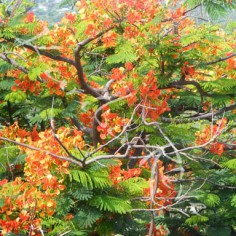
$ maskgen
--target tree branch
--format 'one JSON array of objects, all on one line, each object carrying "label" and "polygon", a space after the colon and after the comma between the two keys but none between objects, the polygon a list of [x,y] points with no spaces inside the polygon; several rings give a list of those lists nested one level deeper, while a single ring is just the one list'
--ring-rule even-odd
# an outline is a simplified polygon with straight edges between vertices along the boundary
[{"label": "tree branch", "polygon": [[200,120],[205,119],[211,119],[213,115],[214,116],[217,116],[224,113],[225,112],[230,111],[236,109],[236,103],[227,107],[225,107],[217,111],[212,113],[212,112],[201,115],[194,117],[186,118],[182,118],[178,119],[172,118],[161,117],[161,121],[165,123],[172,123],[172,122],[177,124],[184,123],[189,123],[191,122]]},{"label": "tree branch", "polygon": [[236,186],[223,185],[219,184],[216,183],[212,181],[207,179],[207,180],[203,178],[195,178],[193,179],[186,179],[170,180],[170,181],[174,183],[190,182],[204,181],[212,184],[216,186],[221,188],[236,189]]},{"label": "tree branch", "polygon": [[14,59],[10,59],[6,54],[2,53],[0,53],[0,58],[12,65],[16,68],[18,69],[26,74],[28,74],[28,69],[24,67],[19,65]]},{"label": "tree branch", "polygon": [[23,0],[18,0],[15,5],[14,5],[12,10],[10,14],[10,18],[12,18],[14,16],[15,12],[20,5],[21,5],[22,1]]},{"label": "tree branch", "polygon": [[79,47],[79,51],[86,45],[94,40],[95,40],[100,37],[104,34],[108,32],[112,29],[115,28],[115,25],[113,25],[104,30],[99,33],[93,37],[88,38],[80,42],[79,42],[77,46]]},{"label": "tree branch", "polygon": [[236,56],[236,53],[233,54],[223,58],[221,57],[216,60],[205,63],[203,64],[206,65],[210,65],[215,64],[219,62],[224,61]]},{"label": "tree branch", "polygon": [[184,15],[185,15],[190,12],[201,6],[203,4],[199,4],[194,7],[190,9],[185,11],[183,14]]},{"label": "tree branch", "polygon": [[53,54],[47,51],[43,50],[40,49],[35,46],[30,45],[26,44],[23,44],[22,46],[35,52],[54,60],[59,61],[65,62],[70,64],[71,65],[75,66],[75,62],[71,59],[61,56],[57,55],[53,55]]},{"label": "tree branch", "polygon": [[204,91],[198,82],[196,81],[190,80],[192,81],[180,80],[178,81],[176,81],[169,84],[170,87],[177,87],[178,89],[178,86],[187,85],[194,85],[202,97],[203,96],[212,97],[212,94],[210,94]]},{"label": "tree branch", "polygon": [[86,93],[91,95],[97,98],[98,97],[102,96],[101,95],[98,91],[98,90],[91,87],[88,84],[85,80],[84,77],[83,69],[81,63],[80,52],[81,48],[80,44],[78,44],[75,50],[75,54],[74,52],[75,58],[75,66],[77,71],[78,81],[81,87],[85,92]]},{"label": "tree branch", "polygon": [[86,134],[91,135],[92,133],[92,129],[84,126],[79,122],[77,118],[73,116],[72,118],[71,116],[71,120],[73,123],[77,128],[78,129],[85,133]]},{"label": "tree branch", "polygon": [[101,96],[101,93],[96,89],[89,86],[86,82],[84,78],[83,69],[81,63],[80,50],[81,52],[82,48],[91,42],[95,40],[112,29],[116,27],[115,26],[114,24],[102,31],[93,37],[88,38],[78,43],[75,50],[75,66],[77,70],[78,78],[81,88],[85,90],[85,92],[97,98]]}]

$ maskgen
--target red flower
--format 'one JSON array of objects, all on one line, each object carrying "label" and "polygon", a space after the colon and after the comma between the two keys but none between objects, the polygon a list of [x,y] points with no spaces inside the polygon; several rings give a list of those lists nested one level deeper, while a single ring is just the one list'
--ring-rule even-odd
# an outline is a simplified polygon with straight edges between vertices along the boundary
[{"label": "red flower", "polygon": [[114,68],[113,70],[112,68],[111,74],[111,78],[114,80],[122,80],[123,76],[123,74],[119,68]]},{"label": "red flower", "polygon": [[127,62],[126,64],[125,62],[125,67],[127,71],[131,71],[133,68],[133,64],[131,62]]},{"label": "red flower", "polygon": [[6,179],[4,179],[0,181],[0,186],[2,186],[8,182],[8,180]]},{"label": "red flower", "polygon": [[69,23],[74,23],[76,20],[76,15],[75,15],[71,13],[65,13],[65,18],[69,20],[71,22]]},{"label": "red flower", "polygon": [[35,16],[33,12],[29,12],[27,15],[26,20],[27,23],[31,23],[34,22]]}]

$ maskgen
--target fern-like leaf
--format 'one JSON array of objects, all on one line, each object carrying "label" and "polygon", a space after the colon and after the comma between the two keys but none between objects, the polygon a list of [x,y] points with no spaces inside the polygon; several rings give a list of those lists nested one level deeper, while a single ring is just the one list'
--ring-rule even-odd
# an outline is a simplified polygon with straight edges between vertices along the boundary
[{"label": "fern-like leaf", "polygon": [[89,201],[90,206],[94,206],[100,209],[100,210],[107,211],[115,213],[124,214],[130,210],[132,209],[132,208],[129,201],[128,200],[112,196],[104,195],[101,196],[97,195]]},{"label": "fern-like leaf", "polygon": [[91,228],[94,223],[101,217],[101,213],[97,210],[92,208],[91,209],[85,208],[87,209],[78,209],[78,213],[75,216],[73,222],[74,220],[75,225],[82,229]]},{"label": "fern-like leaf", "polygon": [[199,223],[203,223],[208,221],[208,217],[199,215],[194,215],[192,216],[185,221],[186,223],[186,224],[190,225],[194,225]]},{"label": "fern-like leaf", "polygon": [[236,159],[232,159],[230,160],[225,163],[223,163],[223,167],[224,166],[230,169],[234,169],[235,171],[236,167]]}]

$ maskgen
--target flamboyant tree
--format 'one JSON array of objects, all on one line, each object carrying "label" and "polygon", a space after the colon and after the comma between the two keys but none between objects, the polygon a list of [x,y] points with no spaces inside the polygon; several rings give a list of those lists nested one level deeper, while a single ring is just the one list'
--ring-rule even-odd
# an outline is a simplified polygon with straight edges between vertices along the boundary
[{"label": "flamboyant tree", "polygon": [[[220,5],[211,1],[188,1],[184,4],[180,1],[134,0],[83,0],[76,2],[77,13],[67,13],[61,21],[52,27],[29,11],[33,3],[25,0],[15,0],[0,2],[0,122],[0,176],[0,227],[2,235],[186,235],[231,235],[236,225],[235,213],[236,201],[235,189],[236,109],[235,97],[236,93],[236,54],[235,31],[232,26],[226,29],[210,23],[199,24],[190,14],[202,5],[211,10]],[[235,2],[222,0],[221,7],[235,7]]]}]

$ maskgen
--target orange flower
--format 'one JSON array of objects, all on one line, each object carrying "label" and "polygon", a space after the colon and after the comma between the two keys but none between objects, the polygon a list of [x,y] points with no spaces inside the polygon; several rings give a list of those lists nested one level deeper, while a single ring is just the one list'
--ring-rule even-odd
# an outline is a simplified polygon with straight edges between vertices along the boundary
[{"label": "orange flower", "polygon": [[125,77],[124,76],[122,72],[119,68],[113,68],[111,71],[111,78],[114,80],[121,80]]},{"label": "orange flower", "polygon": [[4,179],[0,181],[0,186],[2,186],[8,182],[8,180],[6,179]]},{"label": "orange flower", "polygon": [[26,17],[26,21],[24,22],[29,23],[30,23],[34,22],[35,16],[33,12],[29,12]]},{"label": "orange flower", "polygon": [[125,62],[125,67],[127,71],[131,71],[133,68],[133,64],[131,62],[127,62],[126,64]]},{"label": "orange flower", "polygon": [[65,18],[69,20],[70,23],[74,23],[76,20],[76,15],[72,13],[65,13]]}]

